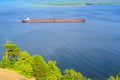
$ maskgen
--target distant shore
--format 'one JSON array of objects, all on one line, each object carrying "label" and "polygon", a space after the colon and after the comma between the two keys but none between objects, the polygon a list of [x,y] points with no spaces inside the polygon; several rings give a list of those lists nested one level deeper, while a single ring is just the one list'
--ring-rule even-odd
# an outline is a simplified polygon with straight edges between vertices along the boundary
[{"label": "distant shore", "polygon": [[45,5],[58,6],[79,6],[92,5],[107,5],[116,4],[120,4],[120,2],[113,2],[115,3],[111,2],[90,2],[92,3],[88,2],[89,3],[81,2],[33,2],[29,4],[32,6],[38,6]]}]

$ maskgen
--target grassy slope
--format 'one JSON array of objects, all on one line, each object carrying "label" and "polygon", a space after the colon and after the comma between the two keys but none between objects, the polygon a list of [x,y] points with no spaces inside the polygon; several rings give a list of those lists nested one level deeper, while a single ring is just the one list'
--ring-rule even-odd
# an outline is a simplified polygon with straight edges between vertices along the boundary
[{"label": "grassy slope", "polygon": [[23,76],[18,74],[17,72],[4,69],[0,69],[0,80],[36,80],[34,79],[28,79]]}]

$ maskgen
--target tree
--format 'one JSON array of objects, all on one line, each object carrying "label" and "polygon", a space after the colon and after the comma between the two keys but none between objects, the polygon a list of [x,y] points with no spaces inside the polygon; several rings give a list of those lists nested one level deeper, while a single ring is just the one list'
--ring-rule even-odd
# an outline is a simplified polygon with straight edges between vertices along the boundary
[{"label": "tree", "polygon": [[[3,47],[5,51],[3,54],[3,55],[6,60],[5,59],[6,65],[11,64],[9,65],[11,66],[12,64],[13,66],[18,57],[21,51],[19,47],[15,44],[12,43],[12,41],[8,41],[7,43],[3,45]],[[8,62],[9,62],[10,63],[8,63]],[[6,66],[6,67],[7,67],[7,66]]]},{"label": "tree", "polygon": [[14,70],[18,71],[19,73],[29,78],[31,78],[33,74],[33,71],[31,63],[32,63],[31,58],[31,57],[27,51],[23,51],[25,52],[21,52],[18,59],[15,63],[14,68]]},{"label": "tree", "polygon": [[70,69],[66,69],[64,72],[64,74],[62,80],[91,80],[89,79],[88,79],[85,77],[80,73],[75,71],[76,70]]},{"label": "tree", "polygon": [[112,76],[110,76],[108,80],[114,80],[116,79]]},{"label": "tree", "polygon": [[116,76],[116,80],[120,80],[120,74],[119,72]]},{"label": "tree", "polygon": [[32,58],[32,63],[33,71],[33,75],[36,79],[37,80],[46,80],[46,78],[48,74],[48,66],[46,62],[43,58],[42,56],[38,55],[33,55]]},{"label": "tree", "polygon": [[18,46],[18,45],[12,43],[12,41],[8,41],[7,43],[3,45],[3,47],[5,51],[6,58],[10,58],[9,59],[18,57],[20,52],[21,52],[21,50]]},{"label": "tree", "polygon": [[0,62],[0,68],[5,68],[9,65],[7,63],[6,65],[6,60],[5,56],[3,56],[1,61]]},{"label": "tree", "polygon": [[116,75],[116,77],[111,76],[107,79],[110,80],[120,80],[120,73],[119,73]]},{"label": "tree", "polygon": [[52,79],[56,80],[60,80],[60,79],[62,76],[60,69],[56,66],[56,61],[49,60],[48,63],[49,71],[49,75],[48,75],[46,80],[54,80]]}]

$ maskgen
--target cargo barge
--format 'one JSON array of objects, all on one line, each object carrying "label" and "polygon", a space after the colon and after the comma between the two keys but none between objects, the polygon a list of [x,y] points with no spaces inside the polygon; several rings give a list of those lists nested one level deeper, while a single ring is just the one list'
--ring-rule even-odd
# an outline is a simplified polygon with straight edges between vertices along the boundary
[{"label": "cargo barge", "polygon": [[85,19],[31,19],[27,18],[23,20],[22,21],[22,22],[29,23],[49,23],[52,22],[50,23],[59,22],[85,22]]}]

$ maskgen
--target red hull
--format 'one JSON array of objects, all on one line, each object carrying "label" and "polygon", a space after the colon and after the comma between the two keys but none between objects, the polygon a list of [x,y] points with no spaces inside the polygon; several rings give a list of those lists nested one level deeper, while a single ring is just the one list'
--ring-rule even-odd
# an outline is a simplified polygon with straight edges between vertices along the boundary
[{"label": "red hull", "polygon": [[23,20],[22,22],[35,23],[35,22],[39,23],[43,23],[48,22],[48,23],[51,22],[85,22],[85,19],[33,19],[29,20]]}]

